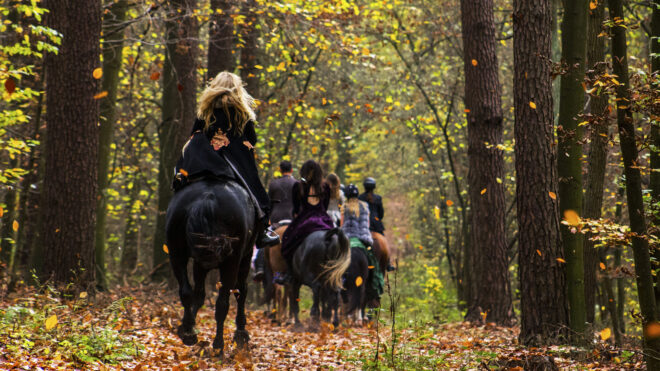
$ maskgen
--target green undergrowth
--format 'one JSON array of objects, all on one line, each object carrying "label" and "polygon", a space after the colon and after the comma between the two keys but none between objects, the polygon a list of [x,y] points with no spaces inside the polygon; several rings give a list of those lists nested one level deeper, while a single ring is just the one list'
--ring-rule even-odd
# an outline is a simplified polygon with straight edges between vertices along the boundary
[{"label": "green undergrowth", "polygon": [[86,292],[75,300],[61,300],[55,291],[44,294],[35,293],[9,306],[0,309],[0,336],[3,340],[0,348],[4,354],[0,359],[1,363],[10,364],[17,362],[23,364],[32,357],[51,360],[54,364],[69,363],[82,365],[100,362],[107,364],[115,364],[121,361],[133,359],[139,355],[143,347],[122,332],[124,324],[120,314],[129,298],[122,298],[112,302],[99,311],[88,304]]}]

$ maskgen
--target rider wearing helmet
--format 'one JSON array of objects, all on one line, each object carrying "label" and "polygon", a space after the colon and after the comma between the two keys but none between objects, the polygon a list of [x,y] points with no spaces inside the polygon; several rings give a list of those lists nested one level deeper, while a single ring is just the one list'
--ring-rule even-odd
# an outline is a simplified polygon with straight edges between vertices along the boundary
[{"label": "rider wearing helmet", "polygon": [[375,179],[371,177],[368,177],[364,180],[363,185],[366,191],[358,197],[360,201],[364,201],[369,205],[370,217],[370,230],[378,233],[383,234],[385,229],[382,220],[384,214],[384,210],[381,196],[374,193],[376,187],[376,183]]}]

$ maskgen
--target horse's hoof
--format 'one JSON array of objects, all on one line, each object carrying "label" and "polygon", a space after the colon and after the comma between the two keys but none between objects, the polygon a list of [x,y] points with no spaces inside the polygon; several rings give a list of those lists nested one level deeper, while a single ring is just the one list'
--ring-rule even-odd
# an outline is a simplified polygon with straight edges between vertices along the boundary
[{"label": "horse's hoof", "polygon": [[239,348],[243,348],[244,347],[248,344],[250,337],[249,338],[249,333],[245,330],[237,330],[234,335],[234,341]]},{"label": "horse's hoof", "polygon": [[224,343],[222,338],[218,338],[216,337],[213,342],[213,349],[219,350],[221,355],[224,347]]},{"label": "horse's hoof", "polygon": [[189,332],[185,330],[180,326],[178,329],[177,334],[180,338],[182,341],[184,345],[190,346],[194,345],[198,342],[198,338],[196,333],[193,328],[193,330]]}]

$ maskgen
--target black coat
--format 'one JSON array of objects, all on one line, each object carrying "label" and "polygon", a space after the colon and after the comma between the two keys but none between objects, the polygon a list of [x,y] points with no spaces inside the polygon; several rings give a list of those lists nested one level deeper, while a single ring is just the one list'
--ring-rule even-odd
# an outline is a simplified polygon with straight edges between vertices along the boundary
[{"label": "black coat", "polygon": [[[247,122],[242,132],[238,131],[234,123],[230,129],[229,123],[238,121],[234,118],[235,113],[234,109],[229,108],[229,118],[223,109],[214,109],[214,122],[205,130],[205,121],[201,119],[196,119],[192,131],[192,139],[185,150],[184,155],[177,165],[177,169],[185,168],[189,178],[208,175],[233,177],[233,171],[224,158],[230,161],[247,184],[249,189],[256,199],[261,209],[268,215],[270,208],[270,199],[260,180],[253,151],[242,143],[246,141],[255,146],[257,139],[253,121]],[[214,151],[210,141],[219,129],[227,136],[229,141],[228,145],[219,149],[218,151]]]},{"label": "black coat", "polygon": [[384,210],[381,196],[376,194],[371,194],[371,202],[369,199],[369,194],[366,192],[358,196],[358,199],[365,202],[369,205],[370,217],[370,230],[376,232],[383,234],[385,229],[383,224],[382,219],[384,215]]}]

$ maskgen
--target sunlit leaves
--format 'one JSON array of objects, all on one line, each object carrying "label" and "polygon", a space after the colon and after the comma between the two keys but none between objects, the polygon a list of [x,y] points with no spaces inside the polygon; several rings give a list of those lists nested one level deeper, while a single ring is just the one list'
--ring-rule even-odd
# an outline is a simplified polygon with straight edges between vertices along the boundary
[{"label": "sunlit leaves", "polygon": [[56,315],[51,315],[53,316],[48,317],[46,321],[45,322],[45,327],[47,331],[48,331],[54,328],[58,323],[58,319]]}]

